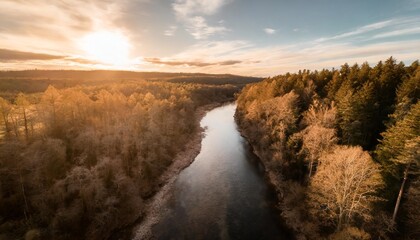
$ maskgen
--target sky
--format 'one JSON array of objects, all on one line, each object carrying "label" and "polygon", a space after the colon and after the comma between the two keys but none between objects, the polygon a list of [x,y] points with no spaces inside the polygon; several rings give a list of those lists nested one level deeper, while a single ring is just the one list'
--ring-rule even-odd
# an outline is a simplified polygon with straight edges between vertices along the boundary
[{"label": "sky", "polygon": [[145,0],[121,0],[117,1],[103,0],[0,0],[0,70],[49,69],[116,69],[142,71],[223,73],[264,77],[306,69],[312,70],[337,67],[345,63],[353,64],[367,62],[372,65],[391,56],[408,64],[420,58],[420,0]]}]

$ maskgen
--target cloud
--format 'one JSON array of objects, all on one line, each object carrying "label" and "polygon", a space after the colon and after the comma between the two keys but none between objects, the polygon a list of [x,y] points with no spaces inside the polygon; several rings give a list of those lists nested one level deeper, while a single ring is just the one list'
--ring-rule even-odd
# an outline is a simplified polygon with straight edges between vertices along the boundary
[{"label": "cloud", "polygon": [[266,34],[271,35],[275,34],[276,32],[276,30],[271,28],[265,28],[263,29]]},{"label": "cloud", "polygon": [[230,30],[224,26],[224,20],[218,21],[218,25],[209,25],[206,19],[203,15],[213,15],[217,13],[221,8],[223,6],[232,1],[229,0],[177,0],[171,5],[179,21],[183,22],[185,24],[186,30],[189,33],[197,40],[207,39],[210,36],[223,33]]},{"label": "cloud", "polygon": [[209,26],[204,18],[200,16],[196,16],[188,20],[188,25],[186,30],[196,39],[198,40],[205,39],[212,35],[223,33],[229,30],[223,26]]},{"label": "cloud", "polygon": [[415,27],[413,28],[399,29],[397,30],[381,33],[373,36],[372,39],[377,39],[381,38],[394,37],[398,36],[399,37],[405,35],[417,34],[420,33],[420,27]]},{"label": "cloud", "polygon": [[167,30],[164,31],[164,35],[167,36],[173,36],[178,28],[176,25],[174,25],[170,26]]},{"label": "cloud", "polygon": [[391,28],[406,28],[412,25],[416,25],[420,24],[420,18],[416,17],[404,17],[402,18],[395,18],[378,22],[371,24],[366,25],[355,29],[351,31],[340,34],[330,37],[325,37],[317,39],[316,42],[320,43],[330,41],[340,40],[347,39],[351,37],[356,37],[363,36],[369,38],[366,34],[385,30]]},{"label": "cloud", "polygon": [[388,20],[380,22],[379,22],[360,27],[352,31],[343,33],[341,34],[330,37],[326,37],[317,39],[317,42],[323,42],[328,41],[341,39],[353,36],[358,35],[372,31],[377,30],[391,25],[396,21],[394,20]]},{"label": "cloud", "polygon": [[[361,63],[367,61],[372,65],[391,56],[408,64],[412,61],[418,59],[420,51],[420,46],[417,41],[412,40],[372,43],[362,46],[349,43],[320,43],[313,41],[288,45],[278,45],[263,47],[258,47],[246,41],[209,41],[197,43],[187,50],[164,59],[148,59],[150,70],[161,71],[163,70],[177,72],[183,71],[194,72],[221,73],[228,73],[263,77],[281,74],[287,72],[294,72],[300,69],[309,69],[313,70],[325,68],[339,67],[346,62],[351,64],[356,62]],[[203,61],[191,60],[192,59],[204,59]],[[236,59],[232,62],[229,62],[230,59]]]},{"label": "cloud", "polygon": [[228,61],[223,61],[218,63],[218,65],[221,65],[225,66],[229,65],[233,65],[237,64],[242,63],[242,61],[236,60],[226,60]]},{"label": "cloud", "polygon": [[6,49],[0,49],[0,60],[3,64],[7,63],[20,64],[32,64],[55,65],[53,64],[62,65],[71,65],[75,64],[88,65],[92,66],[93,65],[99,64],[98,62],[74,56],[66,56],[56,55],[41,53],[28,52]]},{"label": "cloud", "polygon": [[203,67],[215,65],[219,65],[224,66],[238,64],[242,62],[243,61],[234,60],[230,60],[218,62],[214,62],[210,63],[211,62],[193,61],[185,61],[167,60],[163,60],[159,58],[145,58],[144,60],[147,62],[154,64],[159,64],[171,66],[179,66],[181,65],[199,67]]},{"label": "cloud", "polygon": [[87,65],[91,65],[100,64],[100,62],[87,59],[78,57],[66,57],[64,60],[68,61],[82,64]]},{"label": "cloud", "polygon": [[214,60],[221,61],[219,60],[223,58],[225,61],[226,56],[234,55],[240,51],[245,51],[252,48],[254,46],[250,42],[238,40],[232,41],[202,41],[198,43],[193,45],[186,50],[173,56],[174,58],[181,59],[205,59],[209,61]]},{"label": "cloud", "polygon": [[202,15],[200,14],[208,15],[212,15],[216,13],[222,6],[230,2],[229,0],[176,0],[172,5],[173,8],[175,12],[178,17],[183,18],[188,17],[192,15]]},{"label": "cloud", "polygon": [[13,50],[5,49],[0,49],[0,62],[16,61],[35,60],[47,60],[62,59],[65,57],[63,56],[54,55],[38,53],[30,52],[25,52]]},{"label": "cloud", "polygon": [[47,48],[50,51],[61,51],[65,50],[67,54],[80,54],[84,53],[73,43],[80,37],[90,32],[102,29],[118,29],[122,26],[117,25],[115,21],[122,13],[121,9],[126,0],[115,3],[108,0],[104,1],[94,0],[53,1],[41,0],[34,1],[26,0],[13,1],[9,0],[0,1],[0,14],[1,18],[0,29],[0,46],[8,46],[25,51],[42,51]]}]

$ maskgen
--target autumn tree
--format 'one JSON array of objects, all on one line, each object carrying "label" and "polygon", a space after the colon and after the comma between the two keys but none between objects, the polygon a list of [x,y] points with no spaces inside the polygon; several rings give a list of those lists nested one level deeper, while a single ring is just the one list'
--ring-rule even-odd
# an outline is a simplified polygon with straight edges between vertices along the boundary
[{"label": "autumn tree", "polygon": [[57,114],[59,106],[59,103],[61,96],[58,90],[54,87],[50,85],[45,91],[42,96],[41,99],[41,103],[45,119],[45,123],[46,125],[54,135],[54,136],[58,136],[58,130],[57,126],[58,126]]},{"label": "autumn tree", "polygon": [[304,130],[302,150],[306,152],[308,156],[309,160],[309,177],[311,177],[313,172],[313,167],[318,161],[318,160],[323,153],[327,152],[336,144],[337,140],[336,136],[335,129],[330,128],[326,128],[319,125],[312,125]]},{"label": "autumn tree", "polygon": [[16,98],[15,101],[15,103],[23,119],[24,125],[25,138],[27,142],[29,140],[29,136],[28,119],[28,109],[30,104],[26,97],[23,93],[19,93]]},{"label": "autumn tree", "polygon": [[336,124],[336,117],[337,111],[334,101],[330,106],[327,104],[323,103],[318,100],[316,98],[307,111],[303,113],[303,120],[306,125],[315,125],[322,126],[328,128],[334,128]]},{"label": "autumn tree", "polygon": [[323,155],[321,158],[322,163],[311,181],[309,191],[309,204],[312,208],[311,211],[313,215],[321,221],[329,225],[335,226],[337,230],[341,230],[345,225],[351,224],[357,216],[364,219],[370,219],[371,204],[376,200],[375,194],[376,190],[382,185],[382,181],[379,169],[379,165],[373,162],[369,154],[360,147],[337,146],[331,153]]},{"label": "autumn tree", "polygon": [[9,118],[9,114],[11,113],[12,107],[10,103],[6,100],[0,97],[0,112],[3,122],[5,126],[5,130],[6,136],[8,136],[10,131],[11,131],[10,127]]}]

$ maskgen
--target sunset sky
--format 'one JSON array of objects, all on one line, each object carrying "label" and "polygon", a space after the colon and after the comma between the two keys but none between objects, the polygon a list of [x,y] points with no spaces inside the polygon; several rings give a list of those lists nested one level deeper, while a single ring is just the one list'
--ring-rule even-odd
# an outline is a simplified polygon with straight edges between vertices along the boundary
[{"label": "sunset sky", "polygon": [[229,0],[122,0],[118,1],[102,0],[0,0],[0,70],[31,69],[121,69],[141,71],[197,72],[212,73],[229,73],[242,75],[267,76],[303,69],[317,69],[337,67],[346,62],[351,63],[368,61],[371,65],[392,55],[398,60],[408,64],[420,57],[420,0]]}]

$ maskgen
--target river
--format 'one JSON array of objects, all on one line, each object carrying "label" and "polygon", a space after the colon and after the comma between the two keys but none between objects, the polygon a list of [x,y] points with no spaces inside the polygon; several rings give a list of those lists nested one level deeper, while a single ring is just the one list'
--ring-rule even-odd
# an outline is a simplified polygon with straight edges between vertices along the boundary
[{"label": "river", "polygon": [[257,158],[251,151],[246,141],[237,130],[237,126],[234,120],[235,104],[230,104],[210,110],[201,121],[201,126],[205,128],[205,136],[202,141],[201,151],[192,164],[181,172],[170,191],[170,196],[161,211],[158,223],[152,227],[152,235],[157,239],[264,239],[291,239],[291,234],[282,226],[278,212],[275,207],[275,196],[272,189],[265,180],[262,168]]}]

